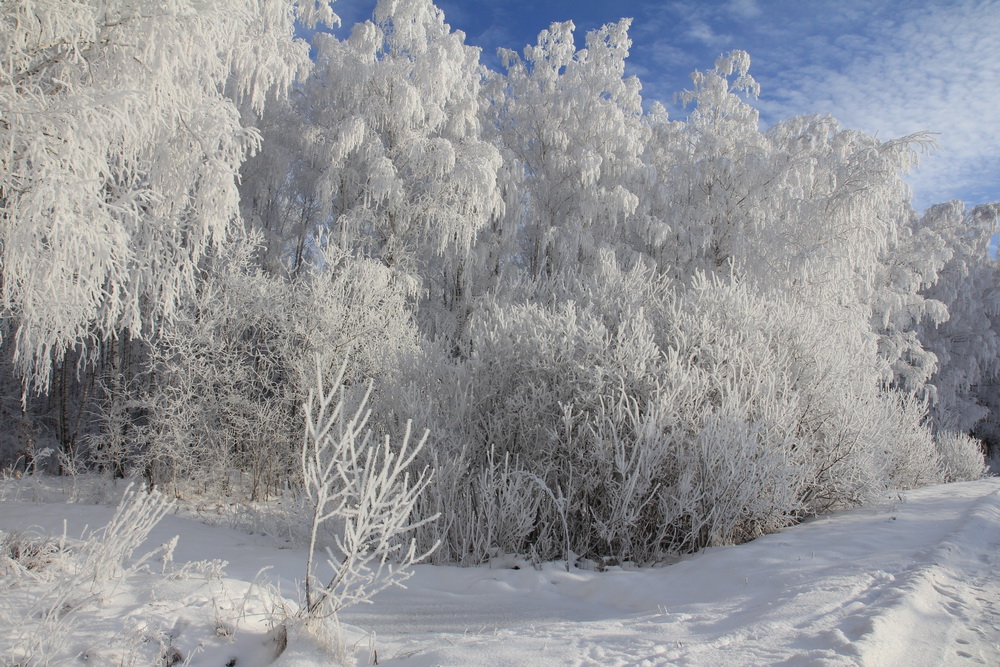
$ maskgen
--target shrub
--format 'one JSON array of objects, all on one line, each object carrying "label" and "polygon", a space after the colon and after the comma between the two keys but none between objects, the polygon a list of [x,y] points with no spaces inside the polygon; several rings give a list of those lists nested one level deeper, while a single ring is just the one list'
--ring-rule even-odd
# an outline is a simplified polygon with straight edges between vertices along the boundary
[{"label": "shrub", "polygon": [[[557,279],[518,300],[487,299],[471,319],[460,358],[442,361],[429,354],[421,358],[382,402],[392,414],[412,414],[435,433],[420,465],[447,463],[416,512],[445,511],[445,520],[418,536],[422,545],[441,539],[443,560],[480,562],[499,552],[532,553],[541,558],[561,558],[567,550],[586,556],[649,561],[668,553],[748,540],[816,513],[878,500],[891,490],[938,480],[938,460],[921,402],[883,386],[883,370],[864,312],[850,308],[809,306],[787,297],[756,292],[736,279],[698,278],[688,286],[670,287],[641,265],[627,270],[607,256],[599,278]],[[432,395],[434,406],[411,410]]]}]

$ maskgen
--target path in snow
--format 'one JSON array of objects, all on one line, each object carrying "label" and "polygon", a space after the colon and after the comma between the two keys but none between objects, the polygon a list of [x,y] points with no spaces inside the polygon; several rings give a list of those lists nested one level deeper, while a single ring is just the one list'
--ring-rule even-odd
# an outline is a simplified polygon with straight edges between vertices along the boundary
[{"label": "path in snow", "polygon": [[[1000,654],[1000,478],[914,490],[893,504],[833,514],[741,546],[708,550],[667,567],[603,572],[567,571],[557,564],[516,570],[419,566],[407,588],[383,592],[373,604],[348,610],[340,616],[361,657],[373,643],[381,664],[423,665],[999,665]],[[155,530],[149,539],[155,544],[180,534],[174,561],[226,559],[228,580],[252,581],[264,566],[286,595],[294,600],[294,582],[302,576],[303,551],[277,547],[274,540],[169,516]],[[99,527],[111,516],[111,508],[93,506],[0,502],[0,531],[36,526],[47,532],[61,532],[66,517],[69,534],[78,534],[84,523]],[[194,655],[191,665],[214,664],[208,658],[223,654],[221,649]],[[249,652],[241,664],[253,665]]]},{"label": "path in snow", "polygon": [[344,614],[344,621],[376,631],[381,657],[401,656],[404,665],[467,664],[667,664],[690,665],[807,664],[935,665],[1000,664],[1000,585],[996,576],[1000,558],[1000,480],[991,479],[973,483],[941,486],[907,493],[904,501],[889,506],[837,513],[737,547],[713,549],[662,569],[569,574],[552,564],[541,571],[420,569],[406,592],[390,592],[376,605]]}]

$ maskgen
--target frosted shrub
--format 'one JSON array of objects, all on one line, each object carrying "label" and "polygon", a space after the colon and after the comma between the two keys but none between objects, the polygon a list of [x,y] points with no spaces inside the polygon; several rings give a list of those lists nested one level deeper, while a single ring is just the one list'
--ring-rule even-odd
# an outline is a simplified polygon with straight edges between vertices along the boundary
[{"label": "frosted shrub", "polygon": [[[567,522],[573,551],[585,554],[596,540],[591,509],[604,502],[608,478],[614,469],[605,465],[614,450],[602,451],[595,446],[594,415],[609,408],[619,398],[620,368],[606,357],[614,336],[593,313],[570,304],[549,309],[530,304],[495,312],[494,319],[473,321],[473,352],[470,365],[478,386],[473,390],[480,401],[470,439],[486,448],[474,464],[483,471],[478,492],[507,503],[483,502],[482,511],[502,511],[501,515],[484,519],[488,525],[503,525],[507,517],[528,514],[538,506],[544,519],[535,523],[533,544],[544,556],[563,555],[563,520]],[[528,487],[522,487],[518,476],[528,474],[541,481],[538,487],[553,497],[543,501]],[[518,544],[491,544],[504,551],[517,549]],[[628,439],[627,424],[621,424],[621,436]],[[517,487],[524,490],[512,496],[509,492]],[[510,470],[510,460],[522,470]]]},{"label": "frosted shrub", "polygon": [[[418,552],[414,539],[406,542],[405,535],[436,516],[410,521],[414,504],[428,483],[430,473],[426,470],[411,478],[409,469],[426,442],[426,434],[414,444],[409,427],[398,449],[394,451],[387,437],[379,444],[366,426],[370,415],[366,408],[371,389],[371,383],[353,411],[348,408],[344,382],[346,362],[327,388],[317,366],[317,386],[305,406],[305,430],[301,451],[301,468],[305,495],[311,509],[311,524],[304,590],[305,603],[299,614],[309,625],[331,617],[335,620],[337,612],[350,605],[368,601],[382,589],[400,583],[409,577],[406,568],[430,555]],[[316,566],[322,529],[333,523],[334,544],[326,546],[328,576],[320,580]]]},{"label": "frosted shrub", "polygon": [[801,469],[795,465],[795,453],[787,430],[782,433],[761,416],[748,415],[748,407],[733,393],[723,399],[723,404],[705,416],[696,437],[683,439],[678,443],[674,460],[668,469],[670,484],[659,498],[661,512],[666,524],[674,531],[672,547],[681,550],[743,542],[784,527],[799,509],[802,480]]},{"label": "frosted shrub", "polygon": [[[878,444],[870,449],[878,456],[889,478],[888,486],[893,489],[908,489],[943,482],[939,451],[935,443],[935,436],[929,422],[927,401],[911,394],[884,388],[880,395],[880,405],[872,420],[875,425],[870,430],[869,438]],[[863,498],[861,502],[870,502],[876,498]]]},{"label": "frosted shrub", "polygon": [[655,513],[662,488],[662,474],[672,455],[673,439],[663,431],[664,417],[663,408],[671,408],[663,395],[656,395],[654,402],[643,409],[637,399],[629,395],[624,387],[605,399],[595,413],[593,422],[594,452],[600,467],[607,471],[608,477],[604,484],[603,496],[594,496],[591,510],[597,536],[606,547],[609,555],[621,560],[639,558],[656,552],[663,537],[660,517]]},{"label": "frosted shrub", "polygon": [[294,413],[287,399],[282,349],[286,341],[284,306],[293,295],[289,287],[255,272],[244,272],[240,256],[219,258],[224,268],[203,284],[198,300],[178,314],[174,325],[163,333],[151,353],[150,367],[155,383],[143,402],[148,416],[141,446],[140,464],[153,484],[170,484],[179,478],[202,485],[202,490],[224,491],[230,482],[222,472],[248,473],[251,497],[260,497],[282,477],[279,461],[292,459],[295,450]]},{"label": "frosted shrub", "polygon": [[52,538],[17,532],[13,533],[0,532],[0,575],[18,577],[25,576],[43,569],[53,562],[61,550],[60,542]]},{"label": "frosted shrub", "polygon": [[[621,270],[607,257],[600,283],[551,283],[551,292],[576,293],[580,301],[558,299],[556,305],[492,303],[470,322],[469,359],[458,365],[459,381],[439,384],[436,390],[448,406],[460,406],[462,419],[449,425],[453,440],[470,444],[460,451],[471,479],[465,486],[476,501],[473,518],[456,517],[454,525],[479,525],[492,540],[478,557],[493,551],[535,552],[544,557],[562,556],[565,527],[572,552],[628,559],[649,559],[666,550],[700,547],[708,538],[691,538],[692,531],[718,542],[743,538],[783,524],[795,511],[797,473],[790,463],[787,443],[794,402],[775,368],[754,377],[754,362],[734,345],[727,363],[744,368],[746,376],[728,377],[716,367],[701,368],[677,353],[671,339],[657,339],[668,316],[669,290],[645,269]],[[725,428],[705,418],[720,409],[711,400],[728,386],[732,400],[755,400],[763,406],[743,408],[748,425]],[[761,508],[742,526],[708,525],[716,515],[729,514],[723,521],[746,516],[748,498]],[[679,502],[677,494],[684,484],[695,484]],[[694,345],[687,331],[675,344]],[[517,518],[539,516],[532,524]],[[767,404],[768,390],[778,398]]]},{"label": "frosted shrub", "polygon": [[408,406],[430,393],[441,407],[416,412],[418,422],[439,428],[434,461],[447,461],[448,474],[432,482],[429,496],[440,499],[418,512],[447,505],[446,498],[457,499],[433,536],[442,540],[451,560],[481,560],[496,552],[534,553],[544,558],[562,558],[566,532],[571,552],[591,556],[648,561],[668,552],[743,541],[777,529],[810,514],[879,500],[891,489],[932,483],[939,478],[937,455],[925,420],[925,403],[882,386],[882,366],[863,310],[838,307],[815,308],[777,294],[761,294],[735,279],[695,278],[689,286],[671,289],[642,266],[626,270],[607,255],[597,275],[536,283],[532,298],[517,302],[488,301],[470,320],[464,359],[424,366],[435,379],[392,390]]},{"label": "frosted shrub", "polygon": [[477,527],[482,533],[485,549],[481,549],[480,554],[487,553],[493,554],[499,545],[503,545],[505,553],[525,553],[530,547],[528,537],[538,529],[536,523],[544,498],[544,489],[539,487],[535,478],[523,472],[516,457],[506,452],[502,457],[491,449],[484,464],[472,481],[472,497],[479,509]]},{"label": "frosted shrub", "polygon": [[[635,392],[655,388],[656,348],[648,346],[649,330],[643,324],[625,326],[617,337],[605,324],[599,310],[589,302],[614,302],[612,294],[598,290],[578,307],[571,303],[543,307],[535,303],[502,304],[499,300],[485,303],[469,322],[467,337],[460,345],[464,358],[443,359],[432,349],[402,369],[401,382],[392,384],[381,398],[389,413],[412,416],[417,423],[431,428],[433,435],[423,462],[435,464],[438,471],[418,509],[419,513],[442,511],[442,519],[419,538],[424,547],[441,538],[440,559],[479,563],[496,553],[533,553],[540,557],[561,557],[566,549],[561,511],[565,511],[574,552],[586,553],[586,545],[599,543],[590,509],[602,501],[604,479],[611,474],[607,458],[593,447],[592,416],[600,411],[610,414],[622,398],[623,380]],[[641,273],[626,277],[614,266],[605,268],[612,279],[608,287],[637,300],[663,285]],[[647,466],[647,456],[634,457],[630,449],[620,453],[624,466]],[[647,481],[621,493],[625,496],[640,496],[649,491]],[[552,285],[552,290],[575,291],[573,284]],[[609,345],[615,347],[616,360],[608,361]],[[563,496],[559,510],[551,498]],[[632,520],[608,515],[611,522]]]},{"label": "frosted shrub", "polygon": [[803,511],[802,500],[808,475],[809,454],[801,438],[802,401],[793,374],[791,341],[783,339],[785,322],[796,315],[783,303],[756,298],[742,285],[701,279],[676,296],[665,316],[665,332],[675,351],[670,358],[675,369],[671,376],[684,380],[676,386],[679,417],[664,425],[676,438],[660,505],[666,523],[671,526],[675,548],[687,549],[746,540],[782,526]]},{"label": "frosted shrub", "polygon": [[758,295],[739,282],[699,279],[674,302],[670,320],[671,336],[681,344],[680,354],[707,373],[716,385],[713,392],[722,396],[735,392],[752,423],[761,420],[767,429],[760,439],[773,448],[783,441],[787,454],[779,458],[794,464],[792,502],[784,510],[794,516],[875,501],[891,488],[906,488],[935,479],[936,467],[929,433],[922,425],[926,406],[882,386],[880,360],[862,311],[833,306],[814,308],[774,294]]},{"label": "frosted shrub", "polygon": [[415,336],[402,291],[384,268],[371,261],[355,259],[331,247],[321,252],[322,268],[303,270],[291,283],[251,268],[252,239],[216,258],[217,270],[203,283],[198,299],[177,315],[174,325],[164,331],[151,353],[150,371],[155,383],[142,401],[146,425],[134,435],[140,456],[134,462],[154,483],[169,484],[180,477],[200,485],[203,491],[228,492],[233,481],[229,475],[240,475],[252,499],[259,499],[297,482],[299,472],[294,464],[303,421],[300,407],[312,383],[317,353],[325,369],[331,369],[341,355],[353,349],[350,378],[386,375],[399,354],[412,347]]},{"label": "frosted shrub", "polygon": [[980,441],[966,434],[946,431],[939,431],[935,437],[935,441],[940,459],[940,471],[944,482],[966,481],[977,479],[983,476],[987,470],[982,445]]}]

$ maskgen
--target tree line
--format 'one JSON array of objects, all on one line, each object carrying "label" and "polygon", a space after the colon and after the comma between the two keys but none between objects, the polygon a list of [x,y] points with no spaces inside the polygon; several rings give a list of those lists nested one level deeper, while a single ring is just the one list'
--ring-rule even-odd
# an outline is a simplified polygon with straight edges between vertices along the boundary
[{"label": "tree line", "polygon": [[520,53],[501,51],[502,71],[491,71],[430,0],[385,0],[344,39],[320,28],[307,46],[297,30],[338,21],[326,0],[14,1],[0,7],[0,215],[3,375],[0,462],[7,470],[97,471],[183,492],[238,494],[254,500],[303,489],[299,460],[306,399],[317,369],[340,378],[346,402],[367,400],[376,437],[398,442],[412,425],[430,435],[412,466],[434,472],[414,507],[420,551],[440,541],[439,561],[471,563],[502,553],[649,561],[674,552],[746,540],[819,512],[877,500],[892,490],[976,477],[1000,433],[997,265],[988,252],[1000,205],[948,202],[915,212],[904,176],[933,145],[927,133],[885,141],[841,126],[829,115],[795,117],[761,130],[749,55],[735,50],[693,75],[683,120],[641,97],[641,81],[625,74],[629,19],[589,32],[578,47],[572,22],[554,24]]}]

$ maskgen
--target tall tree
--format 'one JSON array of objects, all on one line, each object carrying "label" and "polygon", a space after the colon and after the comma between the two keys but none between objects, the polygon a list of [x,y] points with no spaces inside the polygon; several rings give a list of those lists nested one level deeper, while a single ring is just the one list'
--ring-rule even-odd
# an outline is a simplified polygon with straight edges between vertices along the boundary
[{"label": "tall tree", "polygon": [[760,232],[767,219],[759,208],[760,200],[766,197],[773,171],[770,148],[758,128],[758,113],[749,102],[759,93],[759,86],[749,73],[750,56],[744,51],[734,51],[720,57],[711,70],[692,73],[692,88],[680,96],[683,102],[693,107],[688,119],[680,126],[665,125],[661,119],[653,118],[658,138],[667,143],[650,154],[653,166],[667,185],[667,198],[654,214],[668,221],[672,232],[663,237],[656,254],[670,274],[687,281],[698,272],[729,272],[733,263],[743,266],[751,251],[754,235]]},{"label": "tall tree", "polygon": [[587,34],[585,49],[575,49],[572,22],[556,23],[540,33],[537,44],[525,48],[523,58],[508,49],[500,52],[508,70],[494,91],[496,124],[500,140],[524,174],[524,206],[515,222],[521,234],[523,260],[532,276],[550,276],[566,269],[595,265],[601,248],[613,248],[622,242],[626,219],[636,211],[639,202],[634,181],[641,167],[639,157],[648,134],[642,120],[641,85],[636,77],[624,77],[625,62],[631,43],[627,33],[631,20],[625,19]]},{"label": "tall tree", "polygon": [[400,277],[452,310],[458,309],[466,289],[466,267],[477,233],[503,210],[496,174],[501,165],[498,149],[481,138],[482,83],[487,71],[479,62],[479,49],[464,45],[464,34],[450,30],[442,12],[428,0],[380,0],[371,21],[357,24],[346,41],[327,34],[316,36],[317,67],[295,99],[294,111],[304,131],[298,139],[286,136],[298,153],[284,197],[305,216],[303,234],[326,230],[323,238],[347,251],[374,258],[397,271]]},{"label": "tall tree", "polygon": [[1000,303],[997,263],[989,254],[989,246],[996,231],[1000,205],[996,203],[977,206],[968,211],[962,202],[953,201],[930,207],[915,225],[918,232],[936,238],[943,251],[937,279],[923,290],[925,296],[943,304],[947,309],[947,321],[934,322],[924,321],[920,331],[921,342],[938,360],[937,369],[929,381],[933,389],[933,414],[937,427],[962,432],[972,431],[996,402],[994,384],[1000,372]]},{"label": "tall tree", "polygon": [[97,342],[127,331],[131,335],[147,334],[172,317],[180,300],[194,288],[199,261],[209,246],[225,238],[239,214],[236,181],[240,164],[258,146],[258,133],[243,125],[234,100],[243,99],[258,113],[271,92],[283,92],[309,65],[307,46],[293,34],[296,16],[309,23],[335,20],[328,0],[178,0],[167,4],[156,0],[11,0],[0,5],[0,238],[2,245],[2,314],[14,327],[15,365],[36,391],[48,387],[53,362],[75,347],[85,354]]}]

